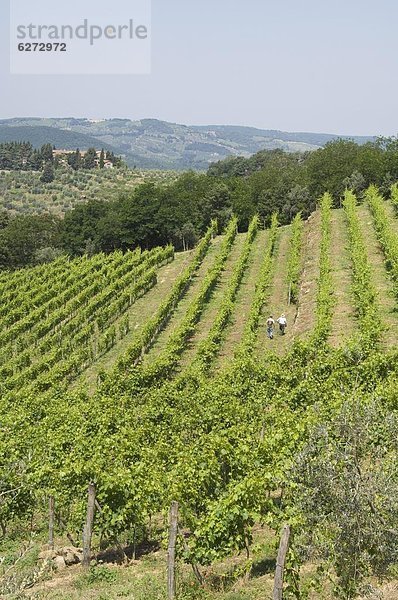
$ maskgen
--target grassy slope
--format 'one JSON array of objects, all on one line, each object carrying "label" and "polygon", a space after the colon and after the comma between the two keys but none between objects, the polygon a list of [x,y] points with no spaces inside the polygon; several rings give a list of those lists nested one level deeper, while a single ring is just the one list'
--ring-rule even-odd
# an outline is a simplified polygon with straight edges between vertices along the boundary
[{"label": "grassy slope", "polygon": [[249,262],[236,298],[236,303],[231,322],[225,332],[225,337],[221,347],[219,356],[215,362],[215,369],[226,365],[233,355],[237,345],[241,339],[250,309],[254,294],[256,285],[267,244],[268,236],[268,231],[259,231],[254,242]]},{"label": "grassy slope", "polygon": [[218,283],[213,291],[212,297],[206,306],[195,332],[186,347],[182,356],[181,363],[182,368],[188,366],[196,354],[197,346],[202,340],[206,339],[215,318],[220,305],[229,280],[235,266],[240,256],[246,236],[246,234],[238,234],[237,236]]},{"label": "grassy slope", "polygon": [[150,363],[158,356],[165,347],[171,333],[179,324],[184,316],[189,305],[192,299],[198,291],[202,283],[202,280],[208,269],[213,265],[222,241],[222,236],[217,236],[212,242],[212,244],[195,277],[188,291],[178,305],[172,317],[166,327],[161,333],[149,352],[144,359],[144,363]]},{"label": "grassy slope", "polygon": [[[287,274],[289,251],[289,247],[291,231],[290,227],[283,227],[280,232],[280,236],[277,255],[275,260],[273,285],[271,291],[268,303],[264,313],[264,320],[259,333],[260,349],[265,347],[271,349],[280,354],[287,350],[292,341],[294,332],[294,326],[297,315],[297,306],[294,304],[288,304],[288,291]],[[288,325],[284,336],[279,335],[278,325],[276,324],[274,340],[271,343],[266,334],[266,326],[265,321],[271,313],[275,320],[283,313],[286,315]]]},{"label": "grassy slope", "polygon": [[[130,600],[167,600],[166,573],[167,553],[164,547],[147,554],[137,554],[137,560],[133,560],[129,552],[129,563],[123,566],[110,562],[100,565],[95,576],[95,571],[88,575],[83,573],[80,566],[73,566],[53,574],[51,578],[36,585],[18,598],[31,598],[37,600],[115,600],[120,597]],[[204,589],[198,590],[194,582],[191,568],[180,561],[178,565],[177,578],[177,588],[183,600],[260,600],[271,597],[275,564],[274,556],[277,540],[273,532],[266,527],[256,526],[253,531],[255,547],[252,555],[253,565],[250,577],[242,577],[240,572],[246,563],[245,553],[215,563],[210,567],[202,568],[202,573],[206,575],[207,583]],[[27,557],[20,570],[29,573],[32,561]],[[65,541],[59,539],[60,546]],[[41,545],[37,543],[36,552]]]},{"label": "grassy slope", "polygon": [[349,241],[344,212],[340,209],[332,211],[331,224],[331,263],[336,302],[334,310],[330,340],[331,345],[335,347],[340,345],[353,333],[355,326],[355,316],[351,291],[352,279],[351,262],[348,250]]},{"label": "grassy slope", "polygon": [[[295,321],[296,306],[287,307],[286,269],[290,234],[290,227],[281,228],[276,251],[274,276],[259,336],[259,346],[273,349],[279,352],[285,351],[295,337],[306,336],[311,331],[314,321],[319,259],[320,226],[319,214],[315,213],[304,228],[303,270],[297,316]],[[165,600],[165,551],[161,550],[130,563],[129,568],[109,566],[114,575],[108,580],[89,582],[79,567],[73,567],[31,591],[37,599],[69,600],[102,598],[110,600],[122,597],[138,600]],[[343,210],[334,210],[332,214],[332,272],[335,284],[336,303],[332,328],[331,343],[337,346],[354,331],[355,323],[350,287],[351,279],[351,267],[347,249],[347,234]],[[145,321],[156,309],[175,279],[190,259],[191,253],[176,254],[175,261],[159,270],[159,283],[130,309],[131,333],[85,374],[89,386],[94,387],[98,370],[113,364]],[[270,540],[264,532],[259,532],[258,544],[261,548],[254,557],[256,566],[250,578],[242,578],[222,590],[208,589],[199,597],[208,600],[256,600],[271,597],[274,548],[275,540]],[[366,206],[357,208],[367,245],[367,253],[372,269],[374,283],[379,291],[382,324],[390,325],[383,338],[386,346],[395,345],[398,333],[398,315],[395,311],[396,303],[392,295],[392,285],[384,265],[383,256],[374,232],[371,216]],[[216,366],[224,366],[233,355],[237,343],[240,339],[254,292],[268,233],[260,231],[253,247],[252,255],[238,294],[232,322],[226,331],[226,336]],[[198,342],[205,337],[210,328],[243,245],[245,236],[239,234],[219,283],[200,321],[196,332],[182,359],[184,365],[188,364],[195,354]],[[152,360],[164,347],[170,334],[178,324],[199,287],[206,272],[215,260],[222,238],[218,236],[213,244],[189,290],[177,308],[176,312],[150,352],[147,360]],[[290,327],[285,338],[276,336],[272,345],[265,337],[265,319],[271,309],[275,312],[287,312]],[[211,579],[216,582],[219,574],[242,564],[245,556],[238,556],[211,567]],[[398,598],[396,581],[385,585],[385,598]],[[179,578],[189,581],[191,576],[188,568],[182,567]],[[324,590],[321,595],[312,595],[311,599],[331,598],[329,590]],[[389,207],[391,218],[395,218],[393,210]],[[392,225],[398,229],[398,219]]]},{"label": "grassy slope", "polygon": [[398,216],[397,212],[391,202],[392,201],[386,201],[384,205],[390,219],[390,224],[397,235],[398,235]]},{"label": "grassy slope", "polygon": [[[313,327],[316,304],[317,280],[319,273],[319,247],[320,241],[319,214],[315,213],[309,221],[305,223],[302,262],[303,268],[298,305],[288,305],[286,275],[291,227],[282,227],[279,232],[268,299],[261,319],[256,350],[260,354],[266,349],[280,354],[287,351],[294,339],[308,336]],[[331,262],[336,300],[330,342],[335,347],[340,345],[352,335],[355,329],[355,317],[351,289],[352,277],[344,212],[339,209],[332,212],[332,247]],[[94,390],[99,370],[111,368],[128,346],[145,321],[151,316],[179,274],[188,262],[190,253],[178,253],[174,262],[162,268],[159,273],[159,282],[145,297],[138,300],[129,311],[131,330],[129,335],[122,340],[93,366],[87,370],[80,382],[88,384],[90,391]],[[254,293],[269,232],[260,231],[254,243],[252,253],[242,283],[238,292],[232,321],[226,330],[219,357],[215,363],[215,368],[226,366],[231,359],[242,334]],[[387,347],[395,345],[398,333],[398,314],[390,280],[384,266],[382,253],[373,230],[371,215],[366,207],[360,206],[358,210],[364,235],[368,243],[368,255],[373,272],[374,282],[379,292],[381,327],[385,328],[384,340]],[[225,269],[182,356],[181,367],[187,366],[196,354],[198,344],[206,337],[214,320],[230,277],[243,246],[245,234],[239,234],[227,261]],[[173,316],[146,357],[144,362],[150,362],[162,352],[171,334],[179,324],[198,289],[206,272],[213,264],[222,240],[220,236],[213,241],[210,250],[185,296],[179,304]],[[274,341],[267,340],[265,321],[271,312],[275,318],[283,311],[287,315],[288,327],[285,337],[281,337],[276,329]],[[393,207],[388,203],[389,213],[394,220]],[[398,219],[393,222],[398,230]]]},{"label": "grassy slope", "polygon": [[116,323],[116,328],[121,320],[128,314],[130,325],[130,331],[128,335],[118,342],[115,346],[93,365],[85,371],[82,377],[75,385],[83,384],[87,385],[91,394],[95,389],[99,372],[103,369],[108,370],[115,364],[117,360],[127,349],[134,339],[140,332],[144,324],[155,312],[171,288],[177,278],[188,264],[192,256],[192,252],[176,253],[174,261],[160,268],[157,275],[158,281],[156,285],[146,294],[135,302],[126,313],[124,313]]},{"label": "grassy slope", "polygon": [[316,309],[317,283],[319,276],[320,242],[321,237],[320,230],[320,213],[316,211],[305,224],[304,233],[304,247],[303,252],[304,256],[303,263],[304,265],[298,303],[297,317],[293,326],[293,337],[307,337],[313,329]]},{"label": "grassy slope", "polygon": [[385,347],[389,348],[396,345],[398,337],[398,321],[397,304],[393,294],[393,286],[384,264],[384,257],[376,236],[373,226],[373,221],[369,209],[365,206],[359,206],[358,213],[360,218],[362,230],[367,246],[367,255],[372,271],[373,282],[378,292],[378,302],[380,309],[380,326],[383,331],[382,340]]},{"label": "grassy slope", "polygon": [[109,170],[75,171],[58,169],[55,173],[55,179],[52,183],[46,184],[40,182],[41,173],[30,171],[0,171],[0,208],[5,208],[13,214],[38,214],[49,211],[53,214],[60,216],[77,205],[91,199],[114,200],[122,193],[130,193],[139,185],[145,182],[165,183],[173,181],[176,175],[172,172],[123,170],[115,169]]}]

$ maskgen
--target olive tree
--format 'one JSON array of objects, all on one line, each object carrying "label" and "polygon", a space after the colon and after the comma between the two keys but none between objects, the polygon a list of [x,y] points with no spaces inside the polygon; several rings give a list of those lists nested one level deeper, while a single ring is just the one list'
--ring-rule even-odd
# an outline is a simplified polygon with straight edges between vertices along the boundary
[{"label": "olive tree", "polygon": [[308,556],[327,563],[335,580],[335,592],[338,597],[352,598],[364,589],[366,577],[376,574],[380,579],[386,576],[391,565],[398,561],[398,420],[395,414],[386,412],[376,401],[366,404],[356,401],[347,401],[332,422],[318,425],[312,431],[305,447],[296,459],[293,471],[293,490],[292,499],[301,518],[301,525],[296,542]]}]

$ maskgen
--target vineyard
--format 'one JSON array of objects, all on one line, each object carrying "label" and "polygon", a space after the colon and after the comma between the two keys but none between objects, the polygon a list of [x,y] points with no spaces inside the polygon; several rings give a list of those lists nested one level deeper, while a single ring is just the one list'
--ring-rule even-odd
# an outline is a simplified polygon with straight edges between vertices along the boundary
[{"label": "vineyard", "polygon": [[[57,536],[80,541],[86,516],[88,484],[95,484],[96,498],[92,553],[111,548],[137,548],[162,546],[167,541],[168,515],[172,502],[179,502],[179,528],[177,539],[177,597],[187,599],[220,597],[242,599],[272,597],[272,577],[281,527],[288,522],[294,532],[286,568],[284,598],[354,597],[374,575],[383,576],[375,555],[383,554],[385,540],[395,536],[395,506],[379,499],[394,497],[380,486],[366,503],[366,527],[379,531],[378,551],[370,550],[359,526],[346,538],[331,525],[332,503],[319,523],[308,508],[322,493],[304,496],[321,484],[310,471],[329,446],[309,446],[320,427],[334,437],[344,415],[345,432],[367,418],[366,407],[374,409],[367,431],[378,430],[363,445],[360,461],[368,465],[375,439],[384,452],[374,464],[388,464],[389,482],[398,480],[393,458],[394,444],[388,437],[398,402],[396,346],[398,339],[398,188],[394,185],[388,200],[373,186],[360,199],[348,190],[337,209],[329,193],[320,198],[317,209],[305,222],[298,213],[290,226],[279,226],[277,213],[266,230],[255,216],[244,234],[239,232],[237,219],[232,217],[222,233],[214,221],[195,249],[175,254],[173,246],[73,259],[61,257],[49,264],[0,274],[0,525],[4,540],[16,530],[46,529],[49,500],[55,509]],[[36,598],[80,597],[48,595],[37,585],[39,566],[26,586],[11,567],[0,568],[4,595],[37,587]],[[163,572],[153,575],[148,599],[167,597]],[[267,318],[286,314],[288,328],[282,336],[276,322],[273,340],[267,334]],[[354,546],[359,558],[352,572],[347,560],[342,568],[337,548],[352,556]],[[312,530],[320,548],[310,556],[307,530]],[[326,555],[327,568],[316,570]],[[311,565],[300,577],[300,569],[305,562]],[[242,595],[234,595],[239,580]],[[396,564],[398,559],[391,551],[391,563]],[[363,485],[370,490],[371,477]],[[303,463],[313,450],[311,462]]]}]

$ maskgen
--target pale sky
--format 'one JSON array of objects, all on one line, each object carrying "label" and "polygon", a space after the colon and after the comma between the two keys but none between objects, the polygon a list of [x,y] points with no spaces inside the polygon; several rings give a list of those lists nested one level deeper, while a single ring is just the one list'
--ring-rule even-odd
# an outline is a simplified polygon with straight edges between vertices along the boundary
[{"label": "pale sky", "polygon": [[[9,63],[9,0],[0,0],[0,118],[28,116],[51,117],[69,116],[93,118],[155,118],[186,124],[234,124],[289,131],[306,131],[353,135],[393,135],[398,133],[398,36],[396,32],[398,20],[398,1],[391,0],[152,0],[152,69],[150,75],[11,75]],[[128,0],[97,0],[97,4],[109,7],[116,22],[119,8],[126,7]],[[86,0],[79,0],[83,19]],[[52,18],[56,15],[58,2],[53,1]]]}]

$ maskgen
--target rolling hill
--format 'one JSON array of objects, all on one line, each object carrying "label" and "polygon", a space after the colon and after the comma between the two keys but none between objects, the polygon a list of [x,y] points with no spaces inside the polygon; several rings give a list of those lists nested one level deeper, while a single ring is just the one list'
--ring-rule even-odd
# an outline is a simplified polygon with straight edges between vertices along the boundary
[{"label": "rolling hill", "polygon": [[[78,147],[83,150],[91,146],[106,148],[124,156],[128,165],[144,168],[181,170],[186,169],[204,170],[213,162],[232,156],[249,156],[260,150],[280,148],[288,152],[313,150],[340,136],[328,134],[308,133],[291,133],[274,130],[263,130],[250,127],[215,125],[205,126],[188,126],[152,119],[133,121],[125,119],[94,120],[70,118],[15,118],[0,121],[0,141],[22,140],[29,141],[36,147],[44,143],[52,143],[58,148],[72,149]],[[360,144],[373,139],[373,137],[351,137]]]}]

